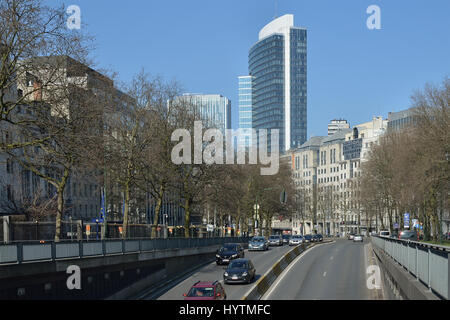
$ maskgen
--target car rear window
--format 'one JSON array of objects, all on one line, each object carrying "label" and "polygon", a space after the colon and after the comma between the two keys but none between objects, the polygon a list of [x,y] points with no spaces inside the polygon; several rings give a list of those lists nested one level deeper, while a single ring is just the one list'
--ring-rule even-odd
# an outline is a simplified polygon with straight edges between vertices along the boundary
[{"label": "car rear window", "polygon": [[187,296],[190,297],[213,297],[214,295],[214,287],[192,287]]},{"label": "car rear window", "polygon": [[230,269],[233,268],[247,268],[247,262],[243,261],[234,261],[230,263],[229,267]]}]

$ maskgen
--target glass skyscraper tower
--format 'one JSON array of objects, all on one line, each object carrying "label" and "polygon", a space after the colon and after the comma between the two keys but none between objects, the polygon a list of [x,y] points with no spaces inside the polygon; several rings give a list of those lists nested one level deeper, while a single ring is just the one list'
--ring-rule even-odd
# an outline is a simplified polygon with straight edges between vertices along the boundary
[{"label": "glass skyscraper tower", "polygon": [[239,137],[238,143],[247,147],[251,146],[252,140],[252,136],[251,132],[252,126],[252,76],[239,76],[238,79],[238,97],[239,119],[239,127],[242,131]]},{"label": "glass skyscraper tower", "polygon": [[[252,46],[249,52],[249,73],[252,78],[252,124],[254,129],[279,129],[280,137],[279,145],[281,154],[287,150],[301,146],[306,141],[307,131],[307,29],[294,27],[294,15],[288,14],[275,19],[260,30],[258,42]],[[270,148],[270,137],[267,142]]]},{"label": "glass skyscraper tower", "polygon": [[191,104],[195,107],[200,114],[202,118],[206,121],[205,125],[216,128],[221,130],[222,133],[225,137],[226,130],[231,128],[231,102],[228,98],[218,94],[184,94],[177,99],[183,99]]}]

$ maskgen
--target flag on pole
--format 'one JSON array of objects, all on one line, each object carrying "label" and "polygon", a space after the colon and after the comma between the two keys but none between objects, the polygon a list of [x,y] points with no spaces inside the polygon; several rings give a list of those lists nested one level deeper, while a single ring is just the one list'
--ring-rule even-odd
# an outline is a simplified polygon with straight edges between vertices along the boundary
[{"label": "flag on pole", "polygon": [[105,219],[106,214],[104,213],[106,213],[105,202],[105,197],[104,190],[102,190],[101,195],[102,193],[101,198],[101,215],[99,221],[99,222],[103,222]]}]

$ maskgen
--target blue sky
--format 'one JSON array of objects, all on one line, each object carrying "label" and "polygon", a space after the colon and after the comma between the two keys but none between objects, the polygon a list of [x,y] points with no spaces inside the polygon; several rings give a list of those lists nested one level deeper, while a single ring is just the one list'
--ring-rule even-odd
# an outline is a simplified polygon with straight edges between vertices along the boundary
[{"label": "blue sky", "polygon": [[[368,121],[377,114],[387,118],[388,112],[401,110],[410,106],[410,96],[415,90],[422,89],[427,82],[439,84],[450,72],[450,0],[407,0],[278,0],[277,15],[294,14],[295,25],[308,28],[308,138],[315,135],[327,135],[327,123],[333,118],[346,118],[352,125]],[[92,56],[100,68],[109,68],[118,72],[120,80],[128,81],[143,68],[149,73],[162,76],[168,80],[175,79],[181,83],[186,92],[223,94],[232,100],[232,127],[237,128],[237,76],[248,74],[248,50],[257,40],[260,29],[274,18],[275,12],[275,0],[159,0],[130,0],[126,1],[90,0],[67,1],[45,0],[49,4],[77,5],[81,8],[82,22],[87,25],[85,31],[96,37],[96,49]],[[381,8],[381,30],[370,30],[365,26],[368,15],[365,9],[374,4]]]}]

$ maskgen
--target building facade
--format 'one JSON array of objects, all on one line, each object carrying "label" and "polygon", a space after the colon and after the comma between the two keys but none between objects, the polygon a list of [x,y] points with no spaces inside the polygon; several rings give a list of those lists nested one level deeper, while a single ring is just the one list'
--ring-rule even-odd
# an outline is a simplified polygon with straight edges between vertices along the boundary
[{"label": "building facade", "polygon": [[253,128],[252,121],[252,76],[239,76],[238,79],[238,97],[239,119],[238,128],[241,129],[238,144],[246,147],[247,149],[252,143],[252,134],[251,129]]},{"label": "building facade", "polygon": [[328,125],[328,136],[330,136],[337,132],[337,131],[350,128],[350,124],[346,121],[348,120],[340,119],[338,120],[336,119],[332,120],[331,121]]},{"label": "building facade", "polygon": [[367,218],[363,206],[359,200],[359,183],[358,179],[361,175],[361,163],[367,160],[369,150],[387,130],[387,121],[380,117],[374,117],[372,121],[358,125],[352,128],[342,129],[327,137],[312,137],[308,141],[298,148],[289,152],[292,163],[292,172],[296,190],[295,199],[297,204],[292,221],[292,234],[309,234],[315,232],[326,234],[345,234],[351,232],[363,232],[375,229],[376,222]]},{"label": "building facade", "polygon": [[192,94],[188,93],[183,95],[177,98],[186,101],[192,105],[200,115],[202,119],[207,122],[203,126],[213,127],[221,130],[222,134],[225,135],[226,130],[231,128],[231,101],[226,97],[222,95],[218,94]]},{"label": "building facade", "polygon": [[[260,31],[258,42],[252,46],[249,52],[249,73],[253,78],[252,84],[253,128],[257,129],[279,129],[279,142],[280,154],[290,149],[299,147],[306,141],[307,131],[307,29],[294,27],[294,16],[289,14],[278,18],[269,23]],[[268,143],[270,149],[270,137]]]}]

